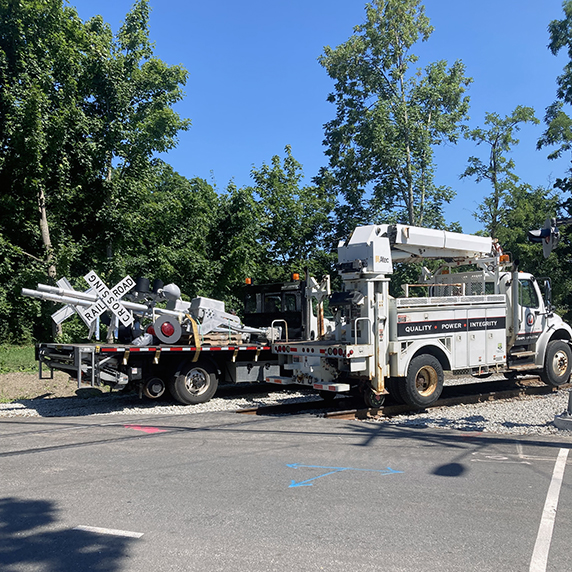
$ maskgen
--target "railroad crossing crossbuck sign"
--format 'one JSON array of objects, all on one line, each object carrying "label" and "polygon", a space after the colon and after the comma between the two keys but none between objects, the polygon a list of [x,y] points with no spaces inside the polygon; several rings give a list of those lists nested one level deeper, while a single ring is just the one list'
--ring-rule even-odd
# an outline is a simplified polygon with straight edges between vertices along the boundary
[{"label": "railroad crossing crossbuck sign", "polygon": [[[81,306],[70,304],[67,305],[53,313],[51,317],[56,324],[60,324],[75,313],[77,313],[86,325],[91,330],[93,322],[92,320],[88,320],[85,316],[85,309]],[[64,277],[57,281],[57,285],[61,288],[69,290],[71,292],[76,292],[68,280]],[[88,295],[93,293],[93,289],[90,288],[82,293]]]},{"label": "railroad crossing crossbuck sign", "polygon": [[92,289],[96,291],[98,295],[97,301],[84,312],[85,318],[92,321],[108,309],[115,315],[124,326],[130,326],[134,321],[132,315],[120,302],[122,296],[128,293],[135,286],[135,282],[129,275],[120,281],[117,285],[110,289],[105,284],[97,275],[93,270],[83,277],[88,283]]},{"label": "railroad crossing crossbuck sign", "polygon": [[[133,323],[133,315],[121,304],[121,298],[135,286],[135,282],[130,276],[126,277],[110,290],[94,271],[90,271],[84,278],[90,286],[85,292],[77,292],[65,277],[57,281],[57,285],[61,290],[54,292],[55,298],[46,298],[58,301],[66,301],[67,305],[51,315],[55,323],[59,324],[76,312],[90,329],[90,337],[96,326],[96,320],[105,310],[110,310],[123,325],[128,326]],[[52,293],[53,288],[41,285],[48,293]]]}]

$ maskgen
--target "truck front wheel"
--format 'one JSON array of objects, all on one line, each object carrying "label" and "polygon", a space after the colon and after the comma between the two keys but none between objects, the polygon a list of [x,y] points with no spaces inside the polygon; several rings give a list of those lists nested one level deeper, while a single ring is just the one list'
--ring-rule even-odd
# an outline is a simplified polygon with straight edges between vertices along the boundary
[{"label": "truck front wheel", "polygon": [[544,367],[540,375],[543,382],[552,387],[558,387],[565,383],[567,383],[570,377],[572,366],[572,352],[568,343],[561,340],[555,340],[548,343],[546,351]]},{"label": "truck front wheel", "polygon": [[192,363],[186,365],[181,369],[180,373],[173,378],[169,385],[169,389],[173,397],[182,404],[195,404],[204,403],[210,400],[214,395],[218,386],[218,380],[214,369],[208,364],[196,364]]},{"label": "truck front wheel", "polygon": [[405,381],[401,388],[401,396],[408,405],[415,407],[427,407],[436,401],[441,394],[443,388],[444,378],[443,369],[438,359],[431,355],[427,354],[416,356],[410,363]]}]

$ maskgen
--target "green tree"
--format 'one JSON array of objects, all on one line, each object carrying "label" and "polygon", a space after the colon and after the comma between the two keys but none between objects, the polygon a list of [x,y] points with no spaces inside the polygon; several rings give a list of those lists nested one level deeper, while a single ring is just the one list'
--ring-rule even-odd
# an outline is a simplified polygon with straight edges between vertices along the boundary
[{"label": "green tree", "polygon": [[197,178],[189,180],[175,172],[170,166],[157,160],[153,162],[152,176],[140,190],[143,199],[138,208],[132,211],[125,227],[132,229],[123,242],[121,253],[117,254],[115,263],[120,275],[144,276],[153,279],[159,278],[165,283],[176,283],[185,295],[192,297],[199,295],[211,296],[220,270],[214,254],[214,238],[218,225],[220,199],[216,192],[206,181]]},{"label": "green tree", "polygon": [[563,73],[557,79],[556,101],[546,109],[545,121],[547,128],[536,146],[540,149],[546,146],[559,146],[548,157],[556,158],[561,156],[563,152],[572,150],[572,120],[564,110],[566,105],[572,104],[572,0],[565,0],[563,4],[564,16],[563,20],[554,20],[550,22],[548,28],[550,39],[548,46],[553,55],[558,55],[562,49],[566,49],[570,61],[564,67]]},{"label": "green tree", "polygon": [[266,254],[261,239],[261,222],[262,215],[261,208],[254,196],[252,188],[248,187],[237,188],[232,182],[220,199],[218,227],[215,232],[213,244],[215,253],[214,258],[220,266],[220,271],[217,282],[214,287],[215,297],[223,300],[231,307],[237,310],[242,308],[243,300],[243,289],[246,277],[259,282],[266,278],[266,270],[264,264]]},{"label": "green tree", "polygon": [[[5,301],[0,310],[3,326],[2,339],[23,340],[33,335],[39,314],[49,315],[49,306],[45,304],[41,311],[38,303],[20,299],[20,288],[47,276],[56,278],[59,245],[53,223],[59,218],[51,209],[66,194],[75,192],[73,180],[74,167],[85,166],[82,143],[85,139],[84,121],[78,84],[82,62],[81,49],[86,42],[82,24],[74,10],[62,6],[61,0],[29,1],[0,0],[0,138],[0,230],[7,263],[0,271],[0,295]],[[60,234],[64,233],[65,223],[61,223]]]},{"label": "green tree", "polygon": [[331,240],[333,197],[325,188],[318,186],[302,186],[303,173],[302,166],[293,158],[290,146],[286,146],[283,163],[278,155],[272,157],[271,165],[263,164],[259,169],[252,168],[252,177],[255,183],[250,189],[258,204],[260,232],[259,238],[264,254],[265,278],[269,280],[284,280],[293,272],[303,272],[306,268],[316,276],[324,273],[328,264],[328,254]]},{"label": "green tree", "polygon": [[320,63],[335,82],[334,91],[327,99],[336,105],[336,118],[325,125],[326,154],[329,158],[329,174],[344,201],[341,206],[347,232],[357,224],[377,220],[394,220],[418,225],[443,226],[442,205],[455,195],[450,188],[435,186],[433,175],[433,147],[444,142],[457,142],[461,123],[467,117],[468,99],[464,94],[471,80],[465,76],[465,66],[458,60],[448,69],[446,61],[438,61],[416,71],[410,68],[418,59],[411,50],[418,41],[427,41],[433,30],[419,0],[376,0],[366,6],[366,22],[356,27],[348,41],[334,49],[326,46]]},{"label": "green tree", "polygon": [[517,106],[512,113],[503,118],[495,113],[485,113],[485,127],[479,127],[466,133],[466,138],[475,141],[477,145],[484,145],[488,154],[486,161],[472,155],[468,161],[469,165],[462,174],[460,178],[474,177],[477,183],[488,180],[492,187],[492,193],[486,197],[475,213],[475,218],[484,224],[487,233],[494,238],[498,237],[502,229],[503,213],[506,208],[506,202],[517,189],[519,178],[514,172],[515,166],[514,161],[507,156],[515,145],[520,141],[514,137],[523,123],[539,124],[539,120],[535,117],[533,109],[529,107]]},{"label": "green tree", "polygon": [[129,219],[129,211],[141,202],[140,181],[145,179],[153,156],[176,146],[178,131],[189,129],[190,121],[181,118],[171,107],[183,97],[182,87],[187,79],[187,71],[180,66],[168,66],[153,55],[153,46],[149,37],[149,0],[138,0],[128,14],[116,37],[98,15],[85,25],[95,40],[91,45],[85,77],[90,92],[84,103],[93,122],[90,135],[96,143],[95,149],[100,174],[96,182],[104,199],[97,216],[104,234],[106,253],[112,270],[114,257],[114,244],[120,253],[123,232],[128,232],[124,222]]},{"label": "green tree", "polygon": [[45,260],[49,276],[55,277],[57,273],[48,217],[48,205],[53,191],[67,182],[75,157],[70,156],[70,139],[77,137],[75,127],[82,117],[77,78],[81,75],[81,54],[78,47],[85,44],[82,24],[73,10],[62,6],[61,0],[30,1],[0,0],[0,7],[0,154],[0,189],[3,205],[0,215],[0,231],[29,258]]},{"label": "green tree", "polygon": [[[0,267],[11,274],[0,276],[1,299],[19,298],[19,287],[33,285],[43,272],[51,278],[72,271],[77,277],[92,267],[110,277],[121,263],[121,251],[128,248],[136,230],[129,226],[133,213],[143,201],[152,176],[151,162],[154,155],[175,146],[177,132],[190,126],[172,110],[172,105],[182,97],[181,87],[186,79],[186,71],[178,66],[169,67],[155,57],[149,40],[147,0],[137,0],[116,38],[100,17],[82,23],[74,9],[63,4],[63,0],[0,0],[0,212],[0,235],[9,263]],[[10,332],[16,332],[20,326],[14,301],[7,312],[14,317]],[[112,253],[119,255],[105,264],[105,256]]]},{"label": "green tree", "polygon": [[[550,39],[548,46],[553,55],[558,55],[562,50],[566,50],[568,60],[564,67],[561,75],[557,77],[556,99],[546,110],[545,118],[546,128],[537,145],[538,150],[549,146],[553,148],[548,157],[552,159],[557,158],[572,150],[572,120],[567,111],[572,103],[572,0],[564,0],[563,5],[564,17],[559,20],[554,20],[549,23],[548,28]],[[555,282],[555,289],[563,293],[559,298],[560,305],[566,313],[568,319],[572,318],[572,284],[569,278],[569,267],[572,254],[572,225],[562,225],[560,229],[562,237],[561,243],[549,259],[556,266],[566,269]],[[571,168],[556,179],[555,187],[564,193],[563,201],[560,206],[562,210],[548,214],[549,216],[560,215],[567,217],[572,216],[572,185]]]},{"label": "green tree", "polygon": [[501,224],[499,228],[498,239],[504,251],[510,253],[512,260],[518,261],[519,268],[538,277],[549,276],[553,287],[553,301],[556,311],[570,319],[572,280],[569,270],[570,248],[567,241],[563,241],[547,260],[543,257],[541,245],[532,243],[527,240],[527,234],[530,229],[540,228],[544,225],[546,218],[555,216],[559,211],[562,198],[557,191],[550,191],[542,187],[534,188],[523,184],[515,187],[505,200],[505,206],[501,215]]},{"label": "green tree", "polygon": [[532,188],[528,185],[523,184],[514,187],[510,195],[506,195],[504,208],[501,212],[499,230],[497,238],[503,250],[510,253],[513,259],[519,260],[519,267],[523,270],[531,272],[537,276],[550,275],[550,270],[553,265],[553,260],[546,262],[542,254],[542,248],[537,244],[531,243],[527,238],[528,230],[540,228],[544,225],[546,218],[552,216],[557,212],[561,198],[556,191],[550,191],[542,187]]}]

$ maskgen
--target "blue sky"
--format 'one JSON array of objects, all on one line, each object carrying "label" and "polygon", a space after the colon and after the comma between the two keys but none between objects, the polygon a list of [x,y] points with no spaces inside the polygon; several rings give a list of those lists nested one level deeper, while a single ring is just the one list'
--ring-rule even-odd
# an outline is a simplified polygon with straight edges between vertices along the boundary
[{"label": "blue sky", "polygon": [[[284,146],[291,145],[294,157],[302,164],[307,184],[327,162],[323,145],[323,125],[334,117],[334,106],[325,100],[334,85],[317,61],[325,45],[338,46],[353,33],[353,27],[363,21],[365,0],[291,0],[282,3],[269,0],[220,0],[208,3],[189,0],[151,0],[150,30],[156,56],[171,65],[182,64],[189,72],[184,101],[177,105],[177,112],[193,121],[190,131],[181,134],[178,147],[163,157],[183,176],[205,178],[223,192],[230,180],[240,187],[251,183],[250,170],[270,161],[273,155],[283,156]],[[420,56],[419,66],[445,58],[450,63],[461,58],[474,81],[467,94],[471,97],[470,127],[483,126],[485,111],[507,116],[518,104],[534,107],[538,118],[543,120],[545,108],[555,100],[556,80],[566,62],[566,53],[555,57],[547,50],[549,21],[563,17],[561,0],[425,0],[426,11],[435,30],[430,39],[412,50]],[[486,151],[464,140],[458,145],[439,148],[436,154],[436,183],[456,189],[457,196],[446,211],[447,221],[460,221],[466,233],[481,229],[471,214],[490,189],[483,183],[459,179],[471,154],[486,158]],[[523,127],[513,156],[520,179],[534,186],[547,186],[569,168],[570,156],[555,162],[546,159],[549,150],[536,151],[536,142],[544,130],[544,124]],[[134,2],[130,0],[69,0],[84,21],[99,13],[115,32]]]}]

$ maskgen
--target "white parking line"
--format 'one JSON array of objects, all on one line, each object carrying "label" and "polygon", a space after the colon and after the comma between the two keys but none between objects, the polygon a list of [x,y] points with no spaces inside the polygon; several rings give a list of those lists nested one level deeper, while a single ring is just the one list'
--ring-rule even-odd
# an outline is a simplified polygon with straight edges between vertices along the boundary
[{"label": "white parking line", "polygon": [[549,550],[551,542],[559,496],[568,455],[570,449],[560,449],[559,454],[554,467],[552,478],[548,491],[537,537],[530,565],[529,572],[546,572]]},{"label": "white parking line", "polygon": [[144,533],[133,532],[113,529],[80,525],[81,526],[77,526],[72,530],[77,530],[95,533],[109,535],[124,537],[137,538],[142,537]]}]

